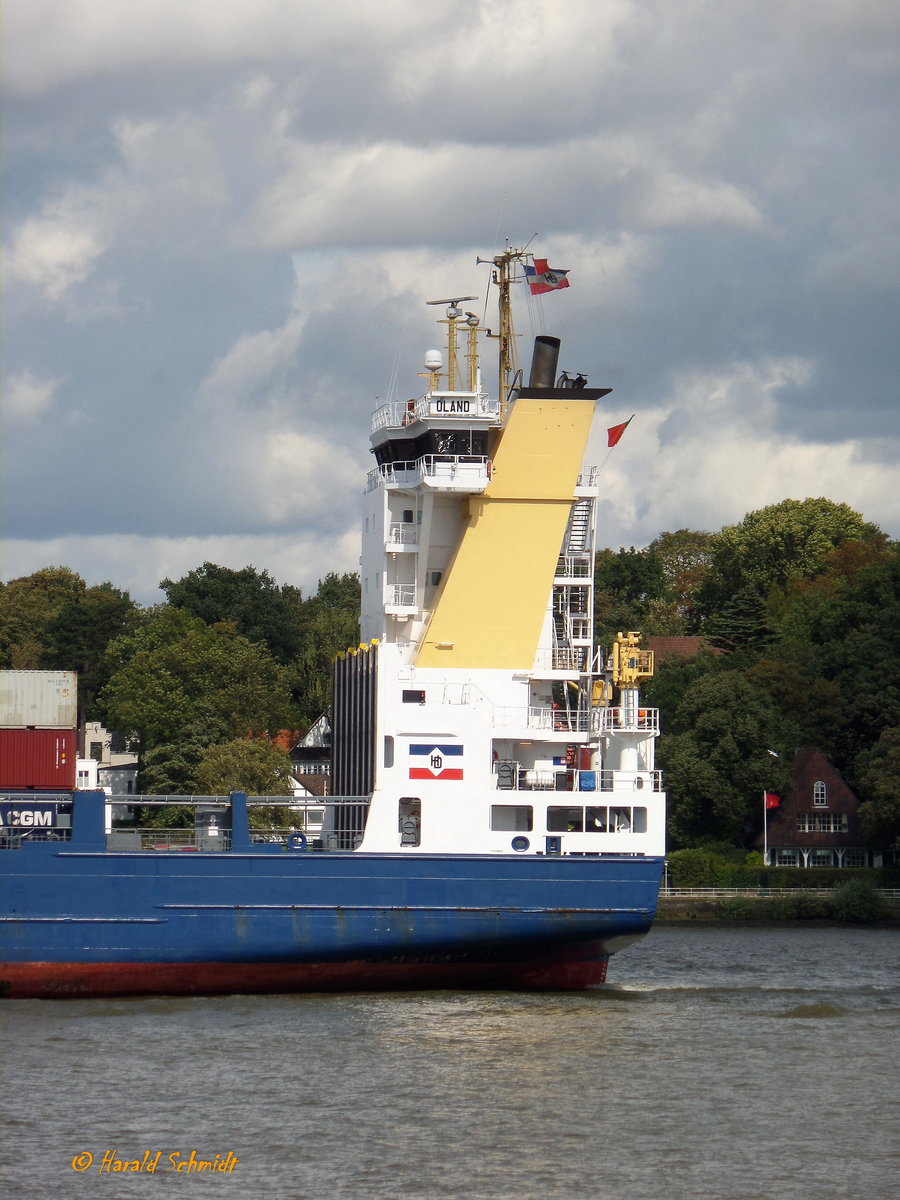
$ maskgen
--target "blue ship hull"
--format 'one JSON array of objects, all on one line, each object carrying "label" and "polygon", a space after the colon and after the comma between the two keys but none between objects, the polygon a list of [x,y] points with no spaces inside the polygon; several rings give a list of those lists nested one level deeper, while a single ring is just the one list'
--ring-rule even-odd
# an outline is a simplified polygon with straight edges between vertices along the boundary
[{"label": "blue ship hull", "polygon": [[655,912],[662,866],[661,859],[604,856],[424,855],[292,852],[266,846],[217,852],[115,852],[101,847],[98,834],[65,842],[29,841],[3,852],[3,910],[0,919],[0,990],[8,997],[40,996],[287,991],[468,985],[578,987],[604,980],[608,956],[648,931]]}]

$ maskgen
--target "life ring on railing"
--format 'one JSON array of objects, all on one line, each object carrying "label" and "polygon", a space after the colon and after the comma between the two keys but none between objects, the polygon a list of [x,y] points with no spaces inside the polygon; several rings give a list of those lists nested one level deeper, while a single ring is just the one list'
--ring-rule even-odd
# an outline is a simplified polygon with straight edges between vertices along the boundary
[{"label": "life ring on railing", "polygon": [[290,851],[305,851],[309,848],[305,833],[301,832],[296,832],[289,835],[287,842],[287,846]]}]

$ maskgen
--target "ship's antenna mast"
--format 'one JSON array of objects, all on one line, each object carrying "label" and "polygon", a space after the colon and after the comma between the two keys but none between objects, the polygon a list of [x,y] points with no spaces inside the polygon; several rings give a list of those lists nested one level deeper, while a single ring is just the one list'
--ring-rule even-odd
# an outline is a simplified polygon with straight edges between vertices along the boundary
[{"label": "ship's antenna mast", "polygon": [[526,259],[528,247],[537,235],[533,236],[521,249],[511,248],[508,243],[505,251],[490,260],[478,258],[477,263],[492,263],[494,267],[493,281],[498,287],[499,321],[499,396],[501,404],[501,412],[505,409],[512,383],[515,333],[513,327],[510,285],[513,280],[512,270],[513,264]]}]

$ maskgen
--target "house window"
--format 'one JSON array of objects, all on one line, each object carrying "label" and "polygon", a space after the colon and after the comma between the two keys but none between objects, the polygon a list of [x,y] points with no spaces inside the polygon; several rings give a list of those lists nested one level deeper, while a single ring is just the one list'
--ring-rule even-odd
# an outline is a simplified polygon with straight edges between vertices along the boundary
[{"label": "house window", "polygon": [[828,868],[834,866],[833,853],[830,849],[815,849],[810,853],[809,863],[810,867]]},{"label": "house window", "polygon": [[850,849],[845,851],[844,856],[844,866],[848,868],[858,868],[867,866],[867,855],[865,850],[861,849]]},{"label": "house window", "polygon": [[814,783],[813,794],[814,805],[817,807],[823,807],[827,806],[827,789],[824,781],[819,780]]},{"label": "house window", "polygon": [[776,853],[776,860],[775,865],[782,867],[798,867],[798,852],[795,850],[778,850]]}]

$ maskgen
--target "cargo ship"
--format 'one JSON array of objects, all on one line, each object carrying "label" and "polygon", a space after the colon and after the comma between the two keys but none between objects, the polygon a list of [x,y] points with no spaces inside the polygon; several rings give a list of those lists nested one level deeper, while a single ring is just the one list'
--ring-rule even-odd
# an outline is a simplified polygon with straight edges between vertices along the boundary
[{"label": "cargo ship", "polygon": [[[579,989],[605,982],[609,957],[648,932],[655,913],[664,858],[665,796],[653,756],[659,715],[639,698],[654,661],[634,631],[621,632],[603,651],[595,645],[592,610],[598,473],[583,462],[597,402],[610,391],[558,370],[559,340],[539,335],[527,384],[512,360],[511,285],[525,276],[526,252],[508,248],[489,262],[501,301],[497,334],[459,306],[475,297],[443,299],[446,350],[425,353],[425,392],[412,400],[391,399],[374,413],[371,436],[375,464],[365,484],[361,560],[361,640],[334,663],[331,711],[331,793],[304,803],[266,797],[110,797],[99,791],[6,791],[0,798],[0,992],[12,998],[471,987]],[[193,826],[169,833],[136,825],[133,817],[154,803],[192,807]],[[261,836],[252,809],[288,804],[292,831]],[[488,335],[500,342],[500,364],[495,395],[482,382],[479,344]]]}]

